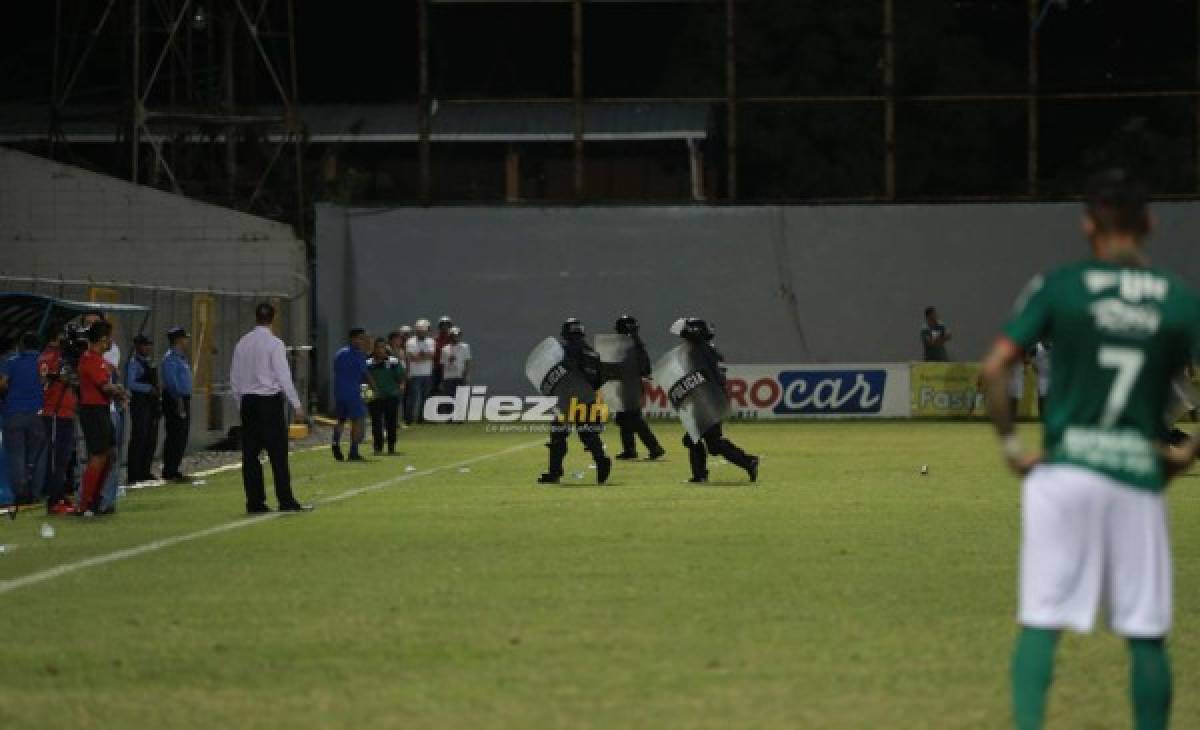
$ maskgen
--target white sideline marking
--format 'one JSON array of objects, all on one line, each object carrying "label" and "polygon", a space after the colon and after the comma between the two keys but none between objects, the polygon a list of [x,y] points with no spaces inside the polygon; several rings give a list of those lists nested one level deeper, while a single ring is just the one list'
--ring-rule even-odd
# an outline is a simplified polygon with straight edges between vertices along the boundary
[{"label": "white sideline marking", "polygon": [[[191,473],[190,476],[197,477],[206,477],[227,471],[240,470],[242,466],[240,460],[210,469]],[[124,485],[128,489],[138,490],[152,487],[163,486],[171,483],[165,480],[158,479]],[[329,448],[328,444],[323,444],[293,451],[289,451],[289,455],[321,450]],[[265,465],[270,462],[266,455],[262,455],[258,461]]]},{"label": "white sideline marking", "polygon": [[[271,512],[256,516],[250,516],[197,531],[159,540],[70,563],[64,564],[38,572],[0,582],[0,595],[41,583],[84,569],[136,557],[179,544],[226,532],[257,525],[288,515],[284,512]],[[387,488],[403,482],[451,469],[467,466],[478,462],[511,454],[541,444],[537,441],[516,446],[453,463],[414,472],[407,473],[370,485],[353,489],[314,502],[318,504],[326,504],[344,500]]]}]

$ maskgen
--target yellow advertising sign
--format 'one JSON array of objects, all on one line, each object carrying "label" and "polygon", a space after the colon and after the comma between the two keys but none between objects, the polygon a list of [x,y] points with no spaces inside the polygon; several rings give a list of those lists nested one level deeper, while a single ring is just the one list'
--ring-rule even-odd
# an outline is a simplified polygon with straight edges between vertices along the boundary
[{"label": "yellow advertising sign", "polygon": [[[913,418],[986,418],[987,414],[980,379],[980,364],[971,362],[952,363],[932,362],[913,363],[911,370],[911,410]],[[1036,391],[1037,375],[1031,367],[1025,365],[1024,389],[1018,405],[1018,418],[1033,418],[1036,413],[1037,395]]]},{"label": "yellow advertising sign", "polygon": [[980,369],[978,363],[958,363],[922,362],[913,364],[911,371],[911,409],[913,418],[932,417],[986,417],[979,381]]}]

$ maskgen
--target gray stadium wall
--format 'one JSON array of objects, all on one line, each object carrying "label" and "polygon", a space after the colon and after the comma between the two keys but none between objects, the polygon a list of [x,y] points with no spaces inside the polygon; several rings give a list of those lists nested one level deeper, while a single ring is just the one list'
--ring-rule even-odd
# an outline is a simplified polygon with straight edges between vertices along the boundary
[{"label": "gray stadium wall", "polygon": [[[639,316],[652,358],[670,346],[669,324],[680,315],[704,316],[716,324],[718,346],[732,363],[893,362],[919,359],[923,307],[935,304],[955,336],[949,349],[954,360],[976,360],[995,336],[1020,288],[1037,271],[1087,255],[1077,203],[720,207],[464,207],[367,209],[318,204],[316,217],[318,344],[322,355],[321,392],[328,393],[328,358],[352,325],[380,334],[402,323],[449,314],[461,325],[474,353],[475,382],[518,394],[530,391],[522,373],[525,356],[538,340],[556,333],[564,316],[579,316],[591,332],[610,331],[615,317],[626,312]],[[1194,252],[1193,238],[1200,230],[1200,202],[1156,204],[1159,227],[1148,248],[1155,262],[1200,283],[1200,257]]]},{"label": "gray stadium wall", "polygon": [[[238,421],[237,411],[227,394],[229,365],[236,340],[254,325],[254,305],[265,296],[277,297],[281,306],[280,332],[289,345],[309,345],[310,328],[306,247],[287,225],[0,147],[0,291],[21,291],[84,301],[99,290],[120,302],[146,305],[154,309],[147,326],[159,355],[166,349],[165,330],[174,324],[194,329],[202,312],[207,314],[209,373],[198,380],[212,383],[210,398],[198,397],[193,409],[191,448],[205,446]],[[117,332],[124,356],[129,354],[132,324]],[[308,376],[306,358],[296,359],[296,376],[302,388]],[[198,339],[193,338],[194,360],[203,366]]]}]

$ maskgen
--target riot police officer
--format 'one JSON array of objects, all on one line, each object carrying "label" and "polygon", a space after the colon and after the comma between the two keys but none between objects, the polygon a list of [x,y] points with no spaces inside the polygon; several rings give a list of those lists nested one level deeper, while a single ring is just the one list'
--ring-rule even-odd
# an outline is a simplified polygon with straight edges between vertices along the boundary
[{"label": "riot police officer", "polygon": [[[717,422],[703,433],[700,442],[693,441],[689,433],[684,435],[683,444],[689,451],[689,461],[692,474],[691,483],[704,483],[708,477],[706,462],[707,453],[722,456],[731,463],[745,470],[753,483],[757,478],[759,460],[757,456],[749,455],[723,436],[721,423]],[[696,367],[703,375],[724,387],[725,379],[722,356],[711,343],[714,337],[712,329],[705,320],[697,318],[686,318],[679,335],[690,343],[696,356]]]},{"label": "riot police officer", "polygon": [[[540,484],[557,484],[564,473],[563,462],[568,450],[567,439],[570,432],[574,430],[587,451],[591,453],[596,466],[598,483],[605,484],[610,473],[613,460],[605,454],[600,434],[604,424],[586,418],[580,419],[576,414],[563,412],[552,426],[550,434],[548,470],[537,479]],[[586,343],[584,327],[577,318],[572,317],[563,322],[560,334],[564,356],[561,364],[567,372],[579,374],[595,390],[603,384],[600,356]],[[580,406],[589,406],[581,409],[591,413],[595,410],[589,407],[596,402],[594,393]]]},{"label": "riot police officer", "polygon": [[[635,437],[639,437],[648,451],[648,460],[654,460],[662,457],[665,453],[641,412],[639,391],[636,401],[626,404],[626,409],[617,413],[614,418],[619,428],[622,447],[622,451],[616,455],[617,459],[630,460],[638,458]],[[617,319],[615,325],[615,333],[631,337],[633,344],[633,359],[638,371],[638,384],[640,387],[640,378],[649,376],[651,372],[651,363],[644,344],[640,338],[638,321],[635,317],[625,314]]]}]

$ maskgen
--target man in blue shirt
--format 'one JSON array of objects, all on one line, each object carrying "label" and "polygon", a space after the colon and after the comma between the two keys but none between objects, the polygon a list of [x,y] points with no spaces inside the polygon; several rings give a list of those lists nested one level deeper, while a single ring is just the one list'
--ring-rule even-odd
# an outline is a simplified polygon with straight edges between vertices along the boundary
[{"label": "man in blue shirt", "polygon": [[335,459],[341,462],[344,458],[340,444],[344,424],[348,419],[351,423],[351,439],[349,461],[364,461],[359,452],[359,445],[364,438],[366,406],[362,396],[362,384],[369,381],[367,353],[370,341],[363,329],[355,328],[350,331],[348,344],[338,351],[334,360],[334,388],[336,425],[333,431],[332,451]]},{"label": "man in blue shirt", "polygon": [[0,389],[6,392],[3,410],[3,437],[8,466],[8,477],[17,504],[31,504],[42,500],[45,484],[45,431],[39,413],[43,406],[43,382],[39,371],[40,339],[32,332],[22,335],[20,352],[6,358],[0,365]]},{"label": "man in blue shirt", "polygon": [[188,358],[190,336],[183,327],[175,327],[167,332],[170,348],[161,362],[161,374],[162,408],[165,430],[162,479],[176,481],[187,481],[180,468],[187,444],[190,425],[190,403],[192,395],[192,373]]},{"label": "man in blue shirt", "polygon": [[126,364],[125,373],[125,387],[131,393],[130,412],[132,425],[127,457],[127,481],[132,484],[155,479],[150,468],[157,444],[159,418],[161,414],[161,400],[159,391],[157,370],[152,361],[153,351],[152,342],[149,337],[139,334],[134,339],[134,351]]}]

